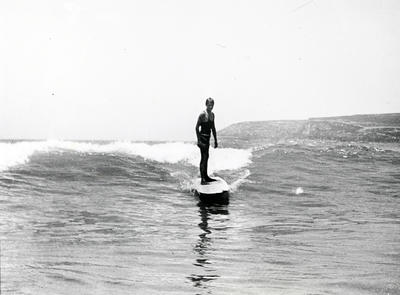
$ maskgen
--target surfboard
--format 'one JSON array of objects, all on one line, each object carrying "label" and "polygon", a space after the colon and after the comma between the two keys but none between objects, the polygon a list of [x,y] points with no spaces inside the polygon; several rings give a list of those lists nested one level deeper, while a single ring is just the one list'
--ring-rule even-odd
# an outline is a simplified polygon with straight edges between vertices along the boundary
[{"label": "surfboard", "polygon": [[217,181],[210,182],[202,186],[200,178],[195,181],[193,189],[195,193],[199,197],[202,202],[206,203],[229,204],[229,185],[222,178],[218,177],[211,177]]}]

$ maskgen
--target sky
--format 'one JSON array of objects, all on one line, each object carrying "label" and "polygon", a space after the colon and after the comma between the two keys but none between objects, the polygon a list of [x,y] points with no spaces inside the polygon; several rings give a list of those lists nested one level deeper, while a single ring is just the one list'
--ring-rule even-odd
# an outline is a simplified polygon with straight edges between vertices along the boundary
[{"label": "sky", "polygon": [[312,117],[374,113],[400,113],[400,0],[289,0],[285,1],[251,0],[158,0],[135,1],[73,0],[1,0],[0,6],[0,139],[101,139],[124,140],[195,140],[195,126],[199,113],[204,110],[206,97],[215,98],[214,110],[217,130],[241,121],[305,119]]}]

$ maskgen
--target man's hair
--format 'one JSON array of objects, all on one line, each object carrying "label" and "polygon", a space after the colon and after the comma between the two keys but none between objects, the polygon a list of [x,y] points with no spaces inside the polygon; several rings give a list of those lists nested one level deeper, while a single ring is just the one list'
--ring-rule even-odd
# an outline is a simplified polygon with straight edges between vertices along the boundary
[{"label": "man's hair", "polygon": [[210,97],[206,99],[205,105],[207,105],[209,103],[213,103],[214,105],[214,99]]}]

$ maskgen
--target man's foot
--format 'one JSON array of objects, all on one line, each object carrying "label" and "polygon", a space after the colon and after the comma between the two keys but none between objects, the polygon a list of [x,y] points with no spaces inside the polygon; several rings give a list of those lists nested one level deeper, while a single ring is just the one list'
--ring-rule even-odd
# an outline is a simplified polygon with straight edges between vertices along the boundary
[{"label": "man's foot", "polygon": [[216,181],[218,180],[208,177],[206,179],[207,182],[211,182]]},{"label": "man's foot", "polygon": [[207,185],[210,183],[204,179],[201,180],[201,185]]}]

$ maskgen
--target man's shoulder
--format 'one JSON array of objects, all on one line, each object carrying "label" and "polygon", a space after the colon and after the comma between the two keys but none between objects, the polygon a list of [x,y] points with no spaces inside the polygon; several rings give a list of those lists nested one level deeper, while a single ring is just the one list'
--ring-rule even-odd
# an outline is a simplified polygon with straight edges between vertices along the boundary
[{"label": "man's shoulder", "polygon": [[202,111],[199,115],[198,117],[200,118],[204,118],[207,117],[206,111]]},{"label": "man's shoulder", "polygon": [[[209,116],[207,113],[207,111],[204,111],[200,113],[198,117],[199,119],[204,120],[208,120]],[[211,111],[210,118],[212,120],[214,120],[215,116],[216,115],[212,112]]]}]

